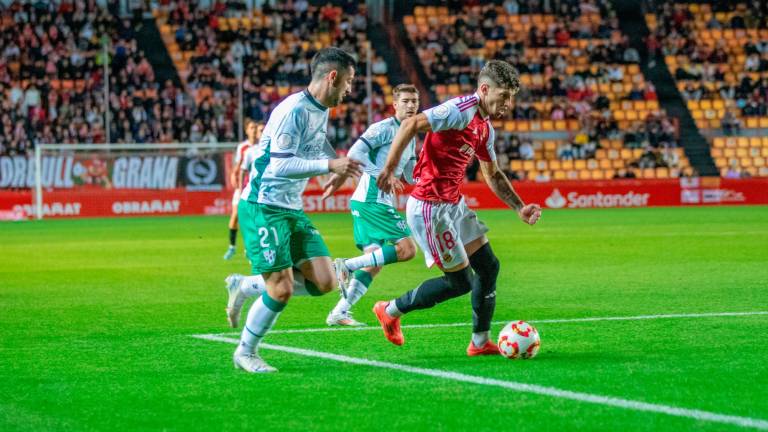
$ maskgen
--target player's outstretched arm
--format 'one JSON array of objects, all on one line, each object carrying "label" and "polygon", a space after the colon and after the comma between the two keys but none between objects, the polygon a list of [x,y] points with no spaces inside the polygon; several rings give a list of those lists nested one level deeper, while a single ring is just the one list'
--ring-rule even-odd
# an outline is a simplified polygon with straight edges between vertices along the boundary
[{"label": "player's outstretched arm", "polygon": [[420,132],[427,132],[431,131],[431,126],[425,114],[421,113],[404,120],[398,130],[392,142],[385,165],[381,171],[377,179],[377,185],[379,189],[387,193],[391,193],[398,189],[402,188],[402,184],[395,176],[395,170],[409,142]]},{"label": "player's outstretched arm", "polygon": [[275,176],[297,179],[307,178],[329,173],[330,172],[342,175],[358,177],[361,173],[362,168],[360,162],[346,157],[331,159],[312,160],[304,159],[295,156],[275,158],[274,154],[270,161],[274,168]]},{"label": "player's outstretched arm", "polygon": [[537,222],[541,215],[541,207],[537,204],[525,204],[514,189],[504,173],[498,169],[497,161],[480,161],[480,166],[485,180],[495,195],[511,208],[516,211],[523,222],[533,225]]}]

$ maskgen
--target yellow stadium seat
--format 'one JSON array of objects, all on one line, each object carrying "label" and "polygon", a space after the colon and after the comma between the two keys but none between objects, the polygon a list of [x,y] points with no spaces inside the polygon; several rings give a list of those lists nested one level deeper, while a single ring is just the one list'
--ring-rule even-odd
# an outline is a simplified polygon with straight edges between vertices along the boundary
[{"label": "yellow stadium seat", "polygon": [[558,170],[562,169],[562,164],[560,160],[556,159],[549,161],[549,168],[552,170]]},{"label": "yellow stadium seat", "polygon": [[574,166],[573,161],[574,160],[563,160],[561,165],[563,170],[572,170]]}]

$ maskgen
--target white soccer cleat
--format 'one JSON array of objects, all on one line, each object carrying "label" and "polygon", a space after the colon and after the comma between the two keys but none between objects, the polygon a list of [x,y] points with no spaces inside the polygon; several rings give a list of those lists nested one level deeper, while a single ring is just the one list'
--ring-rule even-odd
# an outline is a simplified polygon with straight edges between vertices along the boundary
[{"label": "white soccer cleat", "polygon": [[247,297],[240,288],[243,278],[243,276],[239,274],[231,274],[225,278],[225,284],[228,294],[228,301],[226,311],[227,317],[230,327],[235,328],[238,326],[239,319],[242,307]]},{"label": "white soccer cleat", "polygon": [[348,311],[344,313],[334,313],[332,310],[327,317],[326,321],[327,325],[332,326],[344,326],[357,327],[366,326],[366,324],[356,320],[352,317],[352,313]]},{"label": "white soccer cleat", "polygon": [[334,262],[335,270],[338,284],[340,292],[343,298],[347,299],[347,289],[350,277],[350,273],[345,263],[345,259],[341,258],[337,258]]},{"label": "white soccer cleat", "polygon": [[223,257],[224,260],[230,260],[235,254],[236,250],[234,246],[229,246]]},{"label": "white soccer cleat", "polygon": [[238,355],[236,353],[233,357],[233,361],[235,369],[241,369],[250,373],[266,373],[277,372],[277,369],[269,365],[256,353],[246,354]]}]

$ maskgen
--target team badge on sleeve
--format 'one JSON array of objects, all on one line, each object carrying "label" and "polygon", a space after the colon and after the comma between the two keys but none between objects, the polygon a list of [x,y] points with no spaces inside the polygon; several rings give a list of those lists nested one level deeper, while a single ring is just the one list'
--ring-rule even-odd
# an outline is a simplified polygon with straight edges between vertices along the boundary
[{"label": "team badge on sleeve", "polygon": [[433,110],[433,114],[434,118],[439,119],[443,119],[447,118],[450,112],[449,108],[444,105],[440,105]]},{"label": "team badge on sleeve", "polygon": [[278,137],[277,142],[277,147],[282,150],[286,150],[291,148],[292,146],[292,142],[293,140],[291,136],[287,134],[283,134]]}]

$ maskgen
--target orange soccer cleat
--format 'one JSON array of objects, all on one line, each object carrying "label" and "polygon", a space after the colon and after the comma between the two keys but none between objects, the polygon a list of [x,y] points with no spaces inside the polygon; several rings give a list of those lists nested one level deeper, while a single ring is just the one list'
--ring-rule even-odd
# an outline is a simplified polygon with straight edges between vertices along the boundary
[{"label": "orange soccer cleat", "polygon": [[373,310],[384,332],[385,336],[389,341],[398,346],[403,345],[404,339],[400,326],[400,317],[393,318],[386,313],[386,308],[389,302],[383,301],[379,301],[374,306]]},{"label": "orange soccer cleat", "polygon": [[493,355],[500,355],[499,349],[496,343],[488,340],[483,346],[479,348],[474,345],[471,341],[467,349],[467,356]]}]

